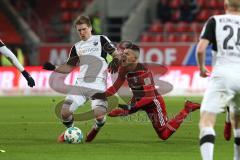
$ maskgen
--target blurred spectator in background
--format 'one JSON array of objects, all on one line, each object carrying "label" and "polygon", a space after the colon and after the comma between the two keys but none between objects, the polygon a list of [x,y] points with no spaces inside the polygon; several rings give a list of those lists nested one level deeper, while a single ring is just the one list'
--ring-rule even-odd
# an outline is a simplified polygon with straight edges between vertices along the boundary
[{"label": "blurred spectator in background", "polygon": [[99,12],[96,12],[90,16],[91,21],[93,29],[94,34],[101,34],[102,33],[102,29],[101,26],[102,28],[101,20]]},{"label": "blurred spectator in background", "polygon": [[33,78],[31,76],[25,69],[21,63],[10,49],[7,47],[5,45],[1,40],[0,38],[0,53],[4,55],[22,74],[25,78],[27,80],[28,86],[32,87],[35,86],[35,82]]},{"label": "blurred spectator in background", "polygon": [[[19,63],[23,66],[25,65],[25,62],[24,55],[21,48],[17,47],[13,49],[16,51],[12,53],[16,56],[16,57]],[[1,62],[2,66],[12,66],[14,65],[10,60],[9,62],[9,58],[5,56],[2,56],[1,58]]]},{"label": "blurred spectator in background", "polygon": [[37,4],[36,0],[28,0],[30,1],[22,0],[10,0],[10,2],[15,8],[20,9],[24,9],[25,6],[28,5],[32,8],[35,8],[37,6],[36,2]]},{"label": "blurred spectator in background", "polygon": [[180,20],[183,21],[190,22],[194,20],[199,10],[199,6],[197,4],[196,0],[181,0],[180,9]]},{"label": "blurred spectator in background", "polygon": [[170,20],[171,18],[171,10],[172,10],[170,6],[170,1],[168,0],[159,0],[157,4],[157,18],[163,22],[166,22]]}]

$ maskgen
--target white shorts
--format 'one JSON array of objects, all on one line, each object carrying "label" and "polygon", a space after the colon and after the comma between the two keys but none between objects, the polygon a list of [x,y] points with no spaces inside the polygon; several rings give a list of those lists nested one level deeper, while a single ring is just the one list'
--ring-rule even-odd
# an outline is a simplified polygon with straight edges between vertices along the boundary
[{"label": "white shorts", "polygon": [[[67,101],[73,102],[72,103],[69,110],[72,112],[76,111],[79,107],[83,106],[83,105],[93,94],[101,92],[100,93],[107,91],[106,90],[106,85],[105,81],[99,81],[95,83],[93,83],[87,84],[81,81],[77,81],[75,85],[81,88],[77,88],[77,94],[78,93],[77,95],[75,94],[74,95],[70,93],[65,99]],[[93,110],[98,107],[103,107],[107,108],[107,101],[105,100],[97,99],[93,99],[95,100],[89,99],[91,100],[91,104],[92,110]],[[76,90],[76,88],[72,88],[74,89],[72,90]],[[75,91],[72,92],[75,93],[76,93]]]},{"label": "white shorts", "polygon": [[225,107],[230,106],[230,110],[233,110],[233,106],[235,108],[234,110],[238,109],[235,107],[240,107],[240,74],[234,74],[234,72],[230,71],[228,72],[224,72],[218,73],[218,76],[213,76],[210,81],[209,85],[204,95],[200,110],[201,112],[205,111],[213,113],[220,113],[224,111],[225,111]]}]

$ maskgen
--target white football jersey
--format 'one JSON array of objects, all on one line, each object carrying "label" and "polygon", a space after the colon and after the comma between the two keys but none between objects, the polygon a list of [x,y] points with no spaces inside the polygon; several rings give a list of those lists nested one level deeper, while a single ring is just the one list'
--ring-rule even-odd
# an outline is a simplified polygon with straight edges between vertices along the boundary
[{"label": "white football jersey", "polygon": [[211,17],[205,25],[202,32],[201,37],[202,38],[208,39],[213,45],[213,53],[212,53],[215,65],[215,67],[220,67],[223,65],[233,65],[240,68],[240,16],[234,15],[226,14],[224,15],[218,15]]},{"label": "white football jersey", "polygon": [[115,51],[115,48],[107,37],[102,35],[92,35],[88,40],[84,41],[80,41],[75,44],[72,48],[68,59],[67,64],[75,66],[79,65],[80,67],[80,75],[78,76],[78,80],[82,80],[86,82],[95,82],[95,80],[106,80],[107,76],[107,62],[106,58],[108,53],[111,54]]}]

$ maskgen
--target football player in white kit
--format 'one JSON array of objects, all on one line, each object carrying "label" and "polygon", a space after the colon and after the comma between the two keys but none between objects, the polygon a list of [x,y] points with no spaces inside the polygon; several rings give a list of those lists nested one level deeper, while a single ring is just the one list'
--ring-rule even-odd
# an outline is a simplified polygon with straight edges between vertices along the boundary
[{"label": "football player in white kit", "polygon": [[[61,109],[61,115],[63,123],[67,128],[73,126],[73,112],[77,110],[81,106],[89,99],[91,102],[91,106],[94,113],[95,119],[95,123],[91,131],[87,135],[85,141],[90,142],[94,139],[100,129],[105,123],[107,108],[107,102],[106,97],[102,97],[97,99],[90,97],[95,93],[100,92],[105,92],[106,90],[107,75],[108,67],[106,59],[107,54],[111,54],[113,56],[113,60],[110,64],[110,69],[114,72],[118,65],[119,58],[117,52],[116,48],[112,45],[110,41],[106,36],[102,35],[91,35],[92,28],[91,23],[89,18],[85,16],[79,16],[75,22],[75,26],[79,34],[80,41],[75,44],[71,49],[69,57],[67,61],[64,65],[57,67],[48,62],[44,64],[43,68],[49,70],[53,70],[60,73],[70,73],[76,66],[80,67],[80,73],[76,81],[76,87],[71,90],[66,97]],[[61,134],[58,138],[59,143],[64,141],[64,134]]]},{"label": "football player in white kit", "polygon": [[234,135],[234,160],[240,160],[240,108],[236,106],[240,106],[240,36],[240,0],[225,0],[225,8],[226,14],[222,15],[211,16],[203,28],[200,40],[198,44],[196,53],[201,77],[206,77],[210,74],[205,66],[205,51],[209,43],[212,44],[212,49],[213,55],[216,60],[211,76],[209,85],[204,95],[200,111],[200,120],[199,124],[200,130],[200,147],[201,155],[203,160],[213,160],[215,133],[214,127],[217,114],[223,112],[226,106],[230,106],[231,119]]},{"label": "football player in white kit", "polygon": [[8,58],[11,63],[20,71],[27,81],[28,82],[28,86],[31,87],[35,86],[35,84],[34,80],[30,75],[24,68],[18,60],[12,51],[8,48],[7,47],[1,40],[0,38],[0,53],[1,53]]}]

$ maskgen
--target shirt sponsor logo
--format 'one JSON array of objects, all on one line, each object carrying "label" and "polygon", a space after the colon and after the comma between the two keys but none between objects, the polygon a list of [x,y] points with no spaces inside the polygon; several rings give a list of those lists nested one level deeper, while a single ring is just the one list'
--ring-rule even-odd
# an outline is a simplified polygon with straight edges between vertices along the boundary
[{"label": "shirt sponsor logo", "polygon": [[94,44],[92,45],[97,46],[98,44],[98,42],[96,41],[92,43]]}]

